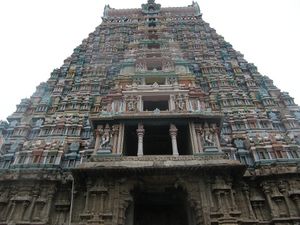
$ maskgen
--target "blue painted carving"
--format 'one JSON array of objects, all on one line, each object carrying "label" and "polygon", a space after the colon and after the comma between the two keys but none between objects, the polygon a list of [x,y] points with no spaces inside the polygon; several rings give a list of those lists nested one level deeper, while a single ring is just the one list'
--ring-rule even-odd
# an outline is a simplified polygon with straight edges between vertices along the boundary
[{"label": "blue painted carving", "polygon": [[156,0],[148,0],[148,3],[146,4],[142,4],[142,12],[148,14],[154,14],[159,12],[161,8],[161,5],[160,4],[156,4],[155,1]]},{"label": "blue painted carving", "polygon": [[273,112],[269,112],[268,114],[269,118],[273,121],[278,121],[279,119],[277,114]]},{"label": "blue painted carving", "polygon": [[239,149],[244,149],[244,141],[240,139],[235,139],[234,142],[235,146]]}]

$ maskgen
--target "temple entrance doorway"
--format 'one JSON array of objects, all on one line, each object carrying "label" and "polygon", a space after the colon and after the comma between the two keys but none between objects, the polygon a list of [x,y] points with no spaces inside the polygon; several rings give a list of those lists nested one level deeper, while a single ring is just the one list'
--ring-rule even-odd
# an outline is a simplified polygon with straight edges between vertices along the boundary
[{"label": "temple entrance doorway", "polygon": [[180,189],[168,188],[163,191],[147,191],[135,190],[133,194],[134,202],[131,207],[131,213],[129,213],[131,218],[127,218],[127,225],[191,225],[195,225],[191,210],[187,204],[187,200],[186,193]]}]

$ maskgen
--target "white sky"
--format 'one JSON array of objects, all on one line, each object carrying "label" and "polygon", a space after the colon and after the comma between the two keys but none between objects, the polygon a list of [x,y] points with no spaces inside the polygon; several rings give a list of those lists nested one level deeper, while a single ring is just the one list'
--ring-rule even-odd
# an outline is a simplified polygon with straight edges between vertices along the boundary
[{"label": "white sky", "polygon": [[[146,3],[147,0],[133,0],[127,1],[113,0],[1,0],[0,7],[0,119],[4,119],[15,111],[15,107],[23,98],[30,97],[39,83],[48,80],[53,69],[61,66],[63,62],[89,33],[93,32],[96,26],[100,24],[104,5],[109,3],[112,8],[139,8],[142,3]],[[237,50],[244,54],[247,61],[255,64],[261,74],[269,76],[278,88],[288,92],[295,98],[296,103],[300,104],[300,77],[298,66],[300,62],[300,24],[300,0],[198,0],[204,19]],[[191,4],[193,0],[155,0],[163,6],[186,6]]]}]

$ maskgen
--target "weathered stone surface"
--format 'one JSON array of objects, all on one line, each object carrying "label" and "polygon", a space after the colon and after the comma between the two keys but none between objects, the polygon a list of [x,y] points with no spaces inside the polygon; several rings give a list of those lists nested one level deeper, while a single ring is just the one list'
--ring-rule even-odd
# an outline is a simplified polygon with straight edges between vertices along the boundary
[{"label": "weathered stone surface", "polygon": [[16,110],[8,119],[8,123],[0,120],[0,224],[73,225],[171,225],[295,224],[300,223],[300,181],[299,176],[300,110],[288,93],[280,91],[269,78],[260,74],[255,66],[250,63],[203,20],[199,5],[194,2],[188,7],[165,8],[153,0],[149,0],[139,9],[115,9],[105,5],[103,21],[64,62],[63,66],[53,71],[48,81],[40,84],[30,99],[22,99]]}]

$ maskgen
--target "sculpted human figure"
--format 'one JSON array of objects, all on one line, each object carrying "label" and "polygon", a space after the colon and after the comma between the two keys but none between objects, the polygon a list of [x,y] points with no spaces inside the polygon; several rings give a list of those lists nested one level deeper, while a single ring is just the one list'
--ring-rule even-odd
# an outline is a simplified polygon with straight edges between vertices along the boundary
[{"label": "sculpted human figure", "polygon": [[203,134],[204,146],[215,146],[215,141],[214,134],[210,129],[209,131],[208,129],[204,131]]},{"label": "sculpted human figure", "polygon": [[176,102],[177,110],[181,111],[185,110],[185,100],[183,96],[179,95],[180,96],[177,96]]},{"label": "sculpted human figure", "polygon": [[136,111],[137,109],[137,98],[136,98],[133,96],[132,96],[128,98],[127,103],[127,110],[130,111]]},{"label": "sculpted human figure", "polygon": [[105,127],[105,128],[101,137],[101,139],[100,148],[104,148],[109,146],[110,141],[111,137],[111,130],[108,124]]}]

